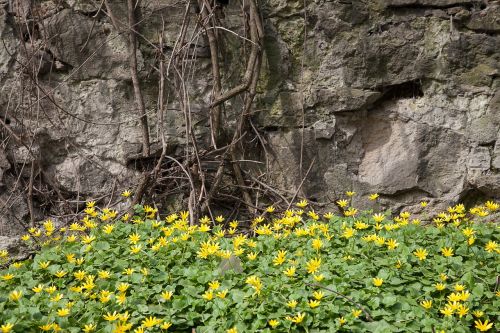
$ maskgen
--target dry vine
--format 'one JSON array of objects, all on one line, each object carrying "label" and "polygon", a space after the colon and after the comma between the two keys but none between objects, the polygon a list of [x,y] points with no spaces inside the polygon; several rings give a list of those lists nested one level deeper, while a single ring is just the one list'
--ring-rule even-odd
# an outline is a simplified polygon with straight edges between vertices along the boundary
[{"label": "dry vine", "polygon": [[[297,194],[280,190],[270,185],[266,180],[266,173],[255,174],[244,169],[245,162],[257,164],[262,162],[248,160],[246,149],[250,142],[256,141],[264,153],[266,169],[269,165],[265,140],[251,119],[262,63],[264,30],[257,0],[245,0],[241,7],[244,31],[238,32],[225,27],[221,13],[225,10],[217,0],[184,0],[185,8],[178,35],[173,48],[167,52],[164,44],[165,32],[165,21],[159,33],[159,43],[155,44],[141,34],[141,23],[148,19],[138,12],[141,0],[127,0],[127,18],[115,16],[110,0],[103,0],[93,18],[97,18],[99,14],[106,15],[117,33],[113,38],[124,38],[128,46],[128,60],[137,116],[126,121],[113,123],[97,122],[81,118],[57,103],[54,97],[54,91],[61,83],[49,90],[38,80],[43,53],[50,40],[46,39],[41,41],[33,33],[38,29],[43,29],[43,19],[35,15],[32,9],[19,21],[17,29],[26,60],[18,65],[24,71],[19,75],[21,82],[21,91],[27,94],[27,102],[21,100],[8,116],[23,125],[24,134],[16,133],[5,121],[7,114],[0,121],[3,137],[19,146],[24,146],[32,156],[32,161],[14,172],[17,176],[16,186],[23,184],[29,210],[29,222],[32,226],[36,221],[35,206],[54,213],[51,209],[55,204],[61,206],[60,217],[73,217],[83,209],[85,198],[81,197],[79,188],[74,194],[61,191],[39,162],[40,158],[32,149],[35,137],[27,122],[22,121],[23,113],[22,109],[27,105],[29,116],[36,119],[43,115],[57,128],[70,133],[58,114],[89,124],[112,126],[131,121],[139,121],[142,135],[142,154],[135,159],[143,173],[136,186],[130,209],[146,197],[150,200],[166,198],[171,195],[185,194],[192,224],[203,214],[214,215],[212,209],[216,207],[229,210],[233,216],[241,213],[241,209],[253,215],[263,208],[261,202],[282,202],[286,208]],[[212,95],[206,109],[210,127],[210,143],[202,142],[197,135],[197,128],[192,119],[190,81],[195,74],[197,58],[191,46],[203,37],[207,39],[210,52]],[[139,45],[154,49],[158,65],[154,68],[158,81],[158,94],[156,111],[147,111],[137,61]],[[177,103],[184,116],[185,128],[185,144],[182,156],[172,156],[165,130],[165,118],[172,102]],[[243,50],[249,49],[248,53],[238,54],[239,64],[230,64],[231,68],[225,68],[223,58],[227,52],[225,40],[230,37],[237,39]],[[106,199],[110,207],[120,202],[117,198],[117,184],[115,179],[111,193],[96,200]],[[98,51],[94,51],[77,67],[62,82],[83,69],[92,59]],[[157,125],[158,132],[157,140],[161,148],[153,148],[154,139],[150,127],[151,122]],[[240,79],[234,82],[230,78],[234,68],[239,66],[243,68]],[[95,20],[81,50],[89,43],[90,36],[96,25]],[[56,120],[46,109],[48,104],[56,109]],[[96,167],[103,168],[96,160],[85,158]],[[22,177],[24,168],[29,168],[28,178]],[[79,147],[71,146],[77,152]]]}]

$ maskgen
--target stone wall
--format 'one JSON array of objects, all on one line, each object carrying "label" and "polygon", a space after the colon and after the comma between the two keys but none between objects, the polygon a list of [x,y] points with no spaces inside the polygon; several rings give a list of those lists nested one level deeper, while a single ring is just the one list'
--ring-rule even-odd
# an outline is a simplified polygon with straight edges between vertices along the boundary
[{"label": "stone wall", "polygon": [[[420,200],[429,200],[434,208],[461,200],[500,197],[500,92],[499,88],[500,40],[500,1],[447,0],[264,0],[260,2],[265,28],[265,47],[262,73],[252,121],[267,143],[267,157],[260,151],[253,153],[263,161],[268,160],[271,186],[293,193],[307,174],[300,195],[325,204],[324,209],[335,208],[333,203],[347,189],[359,193],[355,204],[367,207],[366,193],[379,192],[382,206],[395,209],[409,205],[417,211]],[[63,203],[59,196],[77,201],[103,197],[134,185],[140,172],[133,159],[141,152],[141,135],[130,78],[126,40],[102,10],[100,0],[0,0],[0,115],[4,123],[0,159],[0,236],[18,235],[29,221],[25,190],[32,164],[37,165],[35,192],[49,183],[54,198],[50,208],[35,201],[34,216],[39,220],[48,213],[56,214]],[[156,63],[161,27],[165,25],[165,53],[171,51],[183,19],[186,2],[177,0],[143,0],[141,4],[140,44],[138,53],[139,73],[149,115],[153,148],[159,145],[158,129],[155,123],[158,89]],[[187,82],[196,134],[202,144],[208,142],[208,106],[212,89],[208,43],[201,34],[192,41],[191,79]],[[182,156],[185,141],[184,118],[175,99],[170,98],[166,114],[166,130],[172,155]],[[229,82],[237,82],[241,70],[237,61],[241,40],[228,32],[225,45],[228,55],[223,67]],[[223,10],[225,27],[243,34],[240,1],[231,1]],[[111,0],[112,12],[126,23],[126,1]],[[25,78],[26,70],[37,70],[36,83]],[[227,103],[228,115],[238,106],[238,101]],[[193,9],[189,16],[195,21],[196,15]],[[43,98],[33,91],[43,92]]]}]

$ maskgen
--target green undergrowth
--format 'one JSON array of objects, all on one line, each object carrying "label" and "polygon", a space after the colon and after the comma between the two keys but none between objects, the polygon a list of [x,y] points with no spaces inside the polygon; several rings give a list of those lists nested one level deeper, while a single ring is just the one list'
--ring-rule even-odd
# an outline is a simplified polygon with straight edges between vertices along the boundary
[{"label": "green undergrowth", "polygon": [[[406,212],[394,217],[387,213],[359,212],[345,201],[339,203],[345,208],[341,216],[328,213],[321,217],[302,202],[294,210],[278,213],[271,207],[247,226],[220,216],[212,220],[206,217],[191,226],[188,213],[182,212],[160,218],[156,210],[148,206],[136,206],[134,216],[121,216],[111,209],[100,209],[89,203],[82,220],[63,228],[56,228],[50,219],[39,229],[34,228],[22,239],[31,247],[41,247],[33,259],[15,263],[0,271],[0,332],[166,332],[263,332],[456,332],[495,331],[500,327],[496,320],[500,314],[499,267],[499,226],[487,217],[499,207],[491,202],[466,212],[464,206],[458,205],[435,217],[432,225],[422,226],[418,217]],[[8,254],[0,251],[1,260],[8,261]],[[484,222],[473,222],[480,217]]]}]

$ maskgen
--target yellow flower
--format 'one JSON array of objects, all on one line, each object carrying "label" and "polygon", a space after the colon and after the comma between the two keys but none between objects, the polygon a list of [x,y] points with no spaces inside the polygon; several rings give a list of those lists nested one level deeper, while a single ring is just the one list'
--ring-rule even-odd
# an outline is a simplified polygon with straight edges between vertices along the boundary
[{"label": "yellow flower", "polygon": [[444,290],[446,287],[446,285],[442,283],[436,283],[435,285],[435,289],[439,291]]},{"label": "yellow flower", "polygon": [[132,192],[128,190],[124,191],[121,193],[121,197],[122,196],[126,198],[130,197],[132,194]]},{"label": "yellow flower", "polygon": [[443,309],[440,309],[440,312],[445,316],[452,316],[454,312],[453,306],[452,308],[450,305],[446,305]]},{"label": "yellow flower", "polygon": [[347,191],[346,194],[348,197],[351,197],[355,195],[357,193],[353,191]]},{"label": "yellow flower", "polygon": [[107,321],[114,321],[120,318],[120,315],[115,311],[112,313],[108,312],[107,314],[102,317]]},{"label": "yellow flower", "polygon": [[453,249],[450,247],[445,247],[441,248],[442,255],[446,257],[454,256],[453,255]]},{"label": "yellow flower", "polygon": [[116,288],[119,292],[123,293],[127,291],[130,286],[128,283],[125,283],[123,282],[119,284]]},{"label": "yellow flower", "polygon": [[292,308],[292,309],[296,307],[298,303],[296,300],[291,300],[287,302],[286,305],[291,308]]},{"label": "yellow flower", "polygon": [[102,270],[98,272],[98,277],[101,279],[108,279],[111,275],[109,271]]},{"label": "yellow flower", "polygon": [[63,295],[64,294],[60,293],[54,296],[50,299],[52,302],[56,302],[60,301],[63,297]]},{"label": "yellow flower", "polygon": [[67,242],[71,243],[76,241],[77,237],[77,236],[73,234],[69,236],[66,239]]},{"label": "yellow flower", "polygon": [[202,298],[208,301],[212,300],[214,297],[213,291],[211,290],[207,290],[202,296]]},{"label": "yellow flower", "polygon": [[293,277],[294,276],[296,271],[296,267],[294,266],[292,266],[287,269],[283,271],[284,274],[289,277]]},{"label": "yellow flower", "polygon": [[38,284],[38,285],[32,288],[32,291],[36,293],[39,293],[43,291],[44,286],[42,284]]},{"label": "yellow flower", "polygon": [[343,208],[347,207],[348,203],[348,201],[344,199],[340,200],[339,199],[336,203],[342,208]]},{"label": "yellow flower", "polygon": [[12,329],[14,326],[15,325],[11,323],[7,323],[0,326],[0,331],[3,333],[9,333]]},{"label": "yellow flower", "polygon": [[180,214],[181,220],[186,221],[187,221],[187,220],[189,216],[189,212],[187,211],[181,211]]},{"label": "yellow flower", "polygon": [[454,289],[457,291],[461,291],[465,290],[465,285],[464,285],[457,283],[456,285],[455,283]]},{"label": "yellow flower", "polygon": [[295,205],[300,208],[304,208],[307,207],[308,203],[308,201],[304,199],[302,200]]},{"label": "yellow flower", "polygon": [[172,298],[173,294],[173,291],[165,291],[161,293],[161,297],[163,300],[168,301]]},{"label": "yellow flower", "polygon": [[292,322],[297,324],[302,322],[305,317],[305,313],[301,313],[299,312],[294,316],[287,316],[286,319]]},{"label": "yellow flower", "polygon": [[8,281],[14,278],[16,276],[14,275],[9,273],[7,274],[6,274],[1,277],[3,279],[1,280]]},{"label": "yellow flower", "polygon": [[116,301],[119,305],[123,305],[126,301],[126,295],[125,293],[121,293],[116,296]]},{"label": "yellow flower", "polygon": [[308,304],[310,308],[315,308],[319,306],[321,302],[318,300],[310,300],[309,299]]},{"label": "yellow flower", "polygon": [[319,282],[323,280],[324,278],[323,274],[319,274],[317,275],[313,274],[313,278],[317,281]]},{"label": "yellow flower", "polygon": [[461,319],[465,314],[466,316],[469,310],[469,308],[468,308],[463,304],[461,304],[458,306],[457,313]]},{"label": "yellow flower", "polygon": [[64,277],[64,276],[68,273],[62,270],[59,270],[61,271],[57,271],[57,272],[53,274],[57,277],[60,278]]},{"label": "yellow flower", "polygon": [[277,255],[273,260],[274,265],[277,266],[281,265],[282,264],[286,261],[286,251],[280,250],[279,250]]},{"label": "yellow flower", "polygon": [[270,206],[268,207],[267,207],[265,211],[269,213],[273,213],[275,210],[274,206]]},{"label": "yellow flower", "polygon": [[317,220],[319,219],[319,215],[313,211],[309,211],[307,214],[311,219],[316,221]]},{"label": "yellow flower", "polygon": [[425,208],[428,204],[428,202],[423,201],[421,202],[420,203],[421,207]]},{"label": "yellow flower", "polygon": [[65,317],[69,315],[70,311],[70,309],[66,308],[62,308],[57,310],[57,313],[59,317]]},{"label": "yellow flower", "polygon": [[317,291],[313,292],[312,296],[313,294],[313,296],[316,300],[320,300],[324,297],[324,293],[321,291]]},{"label": "yellow flower", "polygon": [[357,309],[353,309],[352,312],[353,316],[356,318],[357,318],[361,315],[362,311],[362,310]]},{"label": "yellow flower", "polygon": [[218,280],[214,280],[214,281],[209,282],[209,289],[214,290],[218,289],[220,286],[220,284]]},{"label": "yellow flower", "polygon": [[490,252],[497,251],[498,251],[498,243],[497,243],[494,241],[490,241],[486,244],[485,249],[486,251],[492,253]]},{"label": "yellow flower", "polygon": [[22,296],[22,292],[20,291],[15,290],[13,291],[9,294],[9,299],[12,301],[18,301]]},{"label": "yellow flower", "polygon": [[360,221],[356,221],[355,224],[355,228],[359,230],[363,230],[368,228],[369,226],[369,225],[365,223]]},{"label": "yellow flower", "polygon": [[351,206],[348,210],[344,211],[344,215],[348,217],[350,216],[354,216],[356,215],[358,210],[352,207]]},{"label": "yellow flower", "polygon": [[461,291],[460,294],[461,301],[467,301],[470,296],[470,295],[469,291]]},{"label": "yellow flower", "polygon": [[52,329],[53,325],[52,323],[48,323],[48,324],[40,326],[38,327],[43,331],[48,331]]},{"label": "yellow flower", "polygon": [[476,310],[471,313],[477,318],[479,318],[483,316],[484,314],[484,312],[480,310]]},{"label": "yellow flower", "polygon": [[394,249],[399,246],[399,243],[394,239],[388,239],[386,242],[387,248],[392,250],[393,249]]},{"label": "yellow flower", "polygon": [[432,300],[425,300],[420,302],[420,305],[426,309],[430,309],[432,306],[432,302],[433,304]]},{"label": "yellow flower", "polygon": [[226,289],[221,291],[220,291],[216,293],[216,296],[219,298],[224,299],[226,296],[228,292],[228,290]]},{"label": "yellow flower", "polygon": [[226,219],[221,215],[220,215],[216,217],[215,220],[216,222],[221,223]]},{"label": "yellow flower", "polygon": [[85,278],[86,274],[86,272],[81,270],[78,271],[73,274],[76,279],[79,280],[83,280]]},{"label": "yellow flower", "polygon": [[376,200],[379,196],[379,194],[375,193],[369,195],[369,199],[372,201]]},{"label": "yellow flower", "polygon": [[306,268],[308,273],[311,274],[315,273],[320,267],[321,265],[321,258],[317,258],[319,257],[309,260],[306,264]]},{"label": "yellow flower", "polygon": [[347,322],[347,321],[343,316],[339,318],[339,323],[341,326]]},{"label": "yellow flower", "polygon": [[447,299],[451,302],[456,302],[461,301],[462,298],[460,293],[451,293],[451,294],[447,296]]},{"label": "yellow flower", "polygon": [[329,220],[334,217],[334,214],[330,212],[328,212],[324,214],[323,217],[328,220]]},{"label": "yellow flower", "polygon": [[374,286],[379,287],[383,284],[383,279],[378,277],[376,277],[372,279],[372,282]]},{"label": "yellow flower", "polygon": [[134,233],[134,234],[129,235],[129,241],[130,243],[135,245],[140,239],[140,235],[138,233]]},{"label": "yellow flower", "polygon": [[164,323],[160,325],[160,328],[164,330],[168,330],[172,325],[172,323],[170,322],[162,322]]},{"label": "yellow flower", "polygon": [[87,235],[80,238],[82,239],[82,243],[85,244],[89,244],[93,242],[96,238],[95,236],[91,235]]},{"label": "yellow flower", "polygon": [[57,290],[57,287],[55,286],[52,286],[45,288],[45,291],[50,294],[51,294]]},{"label": "yellow flower", "polygon": [[254,289],[257,294],[260,294],[260,291],[262,287],[262,283],[260,278],[258,276],[254,275],[251,276],[250,276],[246,279],[246,283],[251,285]]},{"label": "yellow flower", "polygon": [[428,253],[426,250],[427,249],[420,248],[416,250],[412,253],[421,261],[425,260]]},{"label": "yellow flower", "polygon": [[348,227],[350,228],[346,228],[343,233],[342,236],[343,237],[347,239],[351,238],[352,237],[353,237],[356,232],[355,229]]},{"label": "yellow flower", "polygon": [[115,225],[108,224],[103,227],[103,232],[106,234],[111,234],[112,230],[113,232],[114,226]]},{"label": "yellow flower", "polygon": [[152,316],[148,317],[146,317],[142,322],[142,326],[146,328],[150,328],[155,326],[161,323],[162,321],[162,320]]},{"label": "yellow flower", "polygon": [[140,252],[142,248],[142,246],[140,245],[134,245],[130,247],[130,251],[132,254],[136,254]]},{"label": "yellow flower", "polygon": [[46,261],[44,262],[39,262],[38,267],[39,265],[39,268],[43,269],[47,269],[50,264],[50,261]]},{"label": "yellow flower", "polygon": [[476,328],[480,331],[482,332],[487,331],[493,327],[493,323],[488,323],[488,320],[486,320],[483,322],[480,320],[476,320],[478,321],[474,321],[475,327]]},{"label": "yellow flower", "polygon": [[268,323],[272,328],[276,328],[280,323],[279,321],[275,319],[272,319],[268,321]]},{"label": "yellow flower", "polygon": [[237,328],[235,327],[232,328],[227,330],[226,332],[229,333],[238,333]]},{"label": "yellow flower", "polygon": [[470,237],[474,235],[475,231],[473,228],[469,227],[468,228],[464,228],[462,231],[462,232],[466,237]]},{"label": "yellow flower", "polygon": [[91,332],[95,330],[97,325],[93,323],[89,324],[84,325],[83,332],[87,333]]},{"label": "yellow flower", "polygon": [[488,201],[485,203],[485,207],[491,211],[495,211],[499,209],[500,207],[500,205],[499,204],[492,201]]}]

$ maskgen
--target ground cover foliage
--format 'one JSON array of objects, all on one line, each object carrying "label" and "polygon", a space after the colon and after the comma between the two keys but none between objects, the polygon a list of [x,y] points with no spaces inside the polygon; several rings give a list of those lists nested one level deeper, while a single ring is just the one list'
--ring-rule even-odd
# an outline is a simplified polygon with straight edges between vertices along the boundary
[{"label": "ground cover foliage", "polygon": [[[22,239],[38,251],[32,259],[8,264],[8,253],[0,252],[5,268],[0,271],[0,332],[36,332],[40,331],[87,332],[189,332],[194,328],[199,332],[463,332],[497,331],[500,308],[499,226],[490,215],[500,208],[494,201],[467,210],[463,205],[457,205],[436,216],[413,216],[406,211],[392,217],[389,212],[359,211],[351,206],[348,192],[345,200],[337,201],[343,212],[339,215],[329,213],[319,216],[304,200],[287,212],[276,212],[272,206],[248,224],[225,220],[224,216],[202,218],[197,225],[190,225],[187,211],[160,217],[155,207],[136,205],[134,214],[121,215],[112,209],[99,209],[90,201],[81,220],[63,228],[58,228],[48,219],[40,229],[32,228]],[[421,220],[431,220],[425,227]],[[378,196],[372,195],[375,205]]]}]

